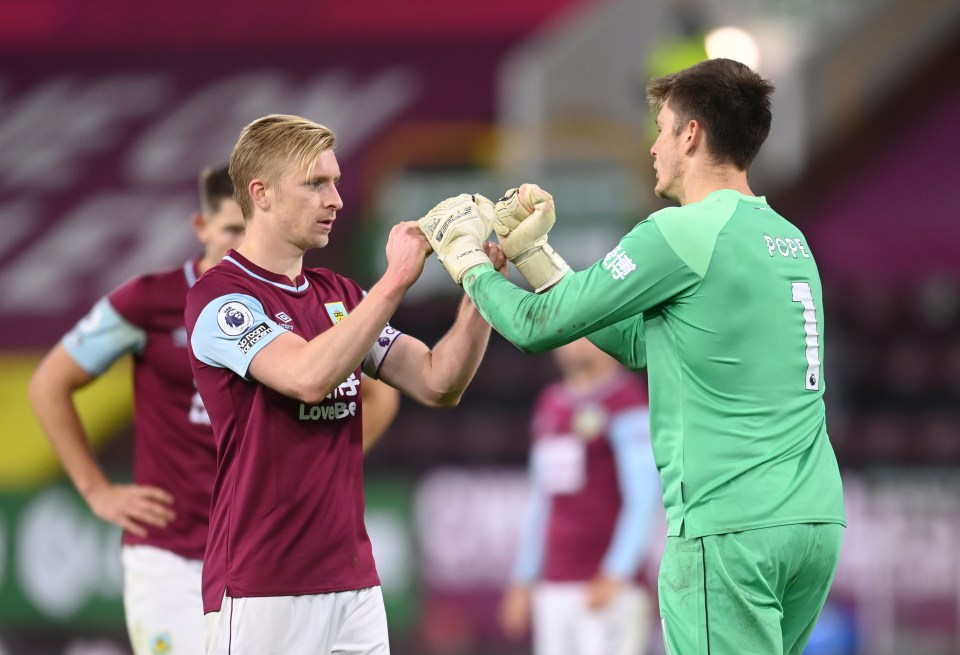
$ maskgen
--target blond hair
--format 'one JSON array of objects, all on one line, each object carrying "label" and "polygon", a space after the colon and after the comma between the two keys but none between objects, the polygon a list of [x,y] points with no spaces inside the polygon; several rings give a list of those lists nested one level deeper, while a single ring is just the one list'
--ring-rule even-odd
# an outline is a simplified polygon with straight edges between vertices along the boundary
[{"label": "blond hair", "polygon": [[263,179],[267,185],[277,185],[281,177],[292,166],[306,177],[324,150],[335,148],[337,138],[329,128],[299,116],[274,114],[255,120],[243,129],[230,157],[229,173],[234,185],[234,196],[246,220],[253,216],[254,206],[248,187],[253,179]]}]

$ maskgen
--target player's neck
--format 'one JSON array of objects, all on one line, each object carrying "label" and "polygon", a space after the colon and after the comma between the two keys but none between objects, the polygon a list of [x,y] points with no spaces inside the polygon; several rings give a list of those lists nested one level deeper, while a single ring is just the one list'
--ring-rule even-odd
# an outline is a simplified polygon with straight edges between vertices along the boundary
[{"label": "player's neck", "polygon": [[755,195],[749,187],[746,171],[740,171],[731,166],[713,167],[691,170],[683,181],[683,196],[680,200],[681,206],[700,202],[713,192],[720,190],[732,190],[745,195],[751,196]]},{"label": "player's neck", "polygon": [[302,272],[304,251],[288,241],[276,238],[272,233],[260,230],[251,230],[252,224],[248,224],[247,232],[243,242],[236,251],[251,262],[264,269],[273,273],[286,276],[293,283]]},{"label": "player's neck", "polygon": [[224,256],[217,257],[206,253],[197,263],[197,271],[199,275],[201,275],[218,263],[219,263]]}]

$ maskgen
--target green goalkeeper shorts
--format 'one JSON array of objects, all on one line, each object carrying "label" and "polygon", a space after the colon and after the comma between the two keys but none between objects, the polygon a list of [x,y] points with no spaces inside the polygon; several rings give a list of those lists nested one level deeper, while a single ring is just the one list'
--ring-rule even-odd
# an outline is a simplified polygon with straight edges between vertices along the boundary
[{"label": "green goalkeeper shorts", "polygon": [[695,538],[669,537],[660,568],[658,589],[662,626],[667,655],[801,655],[828,595],[838,562],[843,530],[840,524],[794,524]]}]

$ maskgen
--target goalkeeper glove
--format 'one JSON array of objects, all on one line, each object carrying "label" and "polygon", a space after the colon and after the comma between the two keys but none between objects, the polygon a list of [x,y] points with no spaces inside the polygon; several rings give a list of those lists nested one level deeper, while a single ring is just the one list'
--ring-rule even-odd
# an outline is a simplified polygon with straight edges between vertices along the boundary
[{"label": "goalkeeper glove", "polygon": [[569,271],[569,267],[562,257],[547,243],[547,234],[554,224],[556,217],[552,196],[534,184],[524,184],[517,188],[509,189],[496,205],[496,220],[494,227],[505,254],[538,294],[554,285]]},{"label": "goalkeeper glove", "polygon": [[462,284],[463,277],[467,270],[482,263],[491,263],[484,250],[482,244],[492,231],[495,218],[494,204],[489,200],[478,194],[461,194],[461,195],[444,200],[418,221],[421,230],[427,238],[437,257],[458,284]]}]

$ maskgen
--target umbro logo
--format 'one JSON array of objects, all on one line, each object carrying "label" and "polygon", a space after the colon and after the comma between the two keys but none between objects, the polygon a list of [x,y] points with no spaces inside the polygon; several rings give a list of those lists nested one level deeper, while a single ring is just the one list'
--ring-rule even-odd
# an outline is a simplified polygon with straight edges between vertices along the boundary
[{"label": "umbro logo", "polygon": [[293,320],[286,313],[281,311],[275,314],[275,317],[284,323],[289,323]]}]

